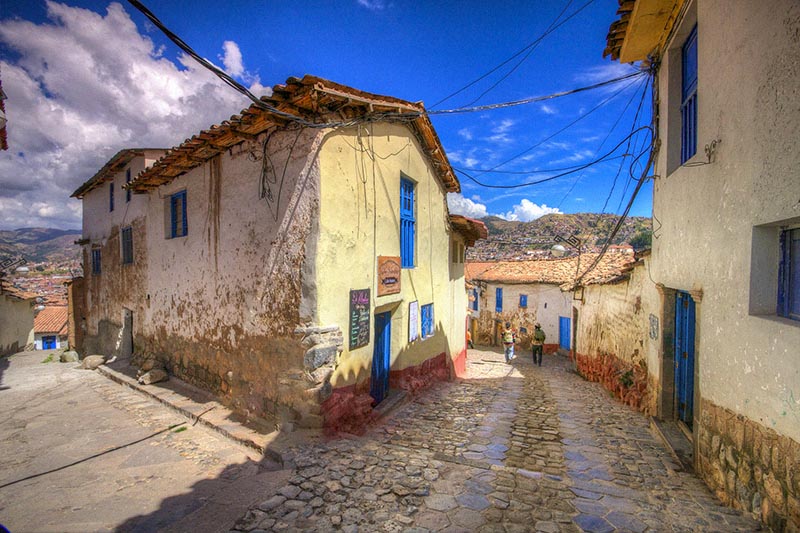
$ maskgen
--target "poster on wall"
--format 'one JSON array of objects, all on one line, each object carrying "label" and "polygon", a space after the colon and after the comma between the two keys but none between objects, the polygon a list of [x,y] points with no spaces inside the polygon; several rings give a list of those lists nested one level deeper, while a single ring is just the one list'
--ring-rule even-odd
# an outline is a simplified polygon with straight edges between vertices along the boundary
[{"label": "poster on wall", "polygon": [[349,349],[354,349],[368,344],[370,339],[370,289],[350,290],[350,328]]},{"label": "poster on wall", "polygon": [[401,288],[401,268],[400,257],[390,256],[378,256],[378,283],[377,296],[381,296],[400,293]]},{"label": "poster on wall", "polygon": [[409,342],[416,340],[419,336],[419,306],[417,301],[409,302]]}]

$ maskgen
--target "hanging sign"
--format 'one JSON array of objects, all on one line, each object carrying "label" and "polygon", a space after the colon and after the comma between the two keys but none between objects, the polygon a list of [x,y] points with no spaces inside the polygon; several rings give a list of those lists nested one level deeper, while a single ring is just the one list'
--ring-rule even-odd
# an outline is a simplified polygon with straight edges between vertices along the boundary
[{"label": "hanging sign", "polygon": [[399,293],[401,289],[401,272],[400,257],[390,256],[378,256],[378,286],[377,295],[380,296]]},{"label": "hanging sign", "polygon": [[414,301],[409,303],[409,342],[416,340],[419,336],[419,308],[418,301]]},{"label": "hanging sign", "polygon": [[351,350],[368,344],[370,339],[370,289],[350,290],[350,332],[349,347]]}]

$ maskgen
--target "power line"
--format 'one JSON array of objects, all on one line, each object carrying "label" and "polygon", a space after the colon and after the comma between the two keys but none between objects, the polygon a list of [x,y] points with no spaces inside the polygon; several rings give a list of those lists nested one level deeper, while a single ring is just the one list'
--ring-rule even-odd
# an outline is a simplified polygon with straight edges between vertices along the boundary
[{"label": "power line", "polygon": [[[567,170],[580,169],[583,165],[573,165],[573,166],[557,168],[541,169],[518,171],[509,171],[474,168],[463,168],[453,167],[455,170],[469,172],[480,172],[481,174],[488,173],[506,174],[515,175],[524,175],[540,173],[558,172]],[[609,158],[605,161],[615,160],[625,156],[625,155]]]},{"label": "power line", "polygon": [[574,173],[604,161],[606,160],[621,146],[632,136],[643,130],[647,130],[652,132],[650,126],[644,126],[627,135],[610,151],[601,157],[578,167],[572,170],[561,173],[539,180],[520,184],[508,185],[493,185],[480,182],[473,176],[460,169],[458,172],[482,187],[496,189],[512,189],[530,186],[539,184],[554,180]]},{"label": "power line", "polygon": [[590,0],[568,17],[556,26],[548,30],[536,39],[515,53],[507,59],[495,67],[466,85],[442,99],[433,104],[431,107],[435,107],[455,96],[492,74],[532,47],[536,46],[548,35],[575,16],[596,0]]}]

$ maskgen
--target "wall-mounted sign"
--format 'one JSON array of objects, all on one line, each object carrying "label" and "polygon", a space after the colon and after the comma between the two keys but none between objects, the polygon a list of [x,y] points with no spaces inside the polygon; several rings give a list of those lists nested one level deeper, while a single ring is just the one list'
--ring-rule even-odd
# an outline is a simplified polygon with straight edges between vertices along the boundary
[{"label": "wall-mounted sign", "polygon": [[349,347],[351,350],[368,344],[370,339],[370,289],[363,289],[359,290],[350,290],[350,330]]},{"label": "wall-mounted sign", "polygon": [[416,340],[419,336],[419,308],[418,301],[414,301],[409,303],[409,342]]},{"label": "wall-mounted sign", "polygon": [[378,284],[377,295],[380,296],[399,293],[401,289],[401,268],[400,257],[388,256],[378,256]]},{"label": "wall-mounted sign", "polygon": [[658,317],[653,314],[649,314],[650,332],[650,338],[656,340],[658,339],[659,321]]}]

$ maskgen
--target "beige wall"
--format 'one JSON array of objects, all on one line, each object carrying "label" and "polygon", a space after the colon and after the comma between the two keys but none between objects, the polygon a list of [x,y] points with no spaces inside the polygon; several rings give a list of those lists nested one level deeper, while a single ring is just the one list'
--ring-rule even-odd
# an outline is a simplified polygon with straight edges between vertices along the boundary
[{"label": "beige wall", "polygon": [[[444,191],[411,131],[403,125],[381,123],[358,128],[341,129],[329,134],[320,153],[321,176],[320,235],[315,263],[318,286],[316,320],[320,325],[338,325],[344,333],[344,348],[332,379],[334,387],[350,385],[368,378],[373,354],[374,330],[367,345],[350,351],[347,327],[349,318],[349,290],[370,288],[372,312],[391,311],[391,370],[400,370],[416,365],[443,352],[454,358],[464,349],[465,325],[467,301],[464,288],[463,263],[451,264],[451,241],[463,242],[460,237],[451,235]],[[401,293],[377,297],[377,257],[400,255],[399,217],[400,184],[401,174],[416,182],[416,264],[414,268],[401,270]],[[417,301],[419,306],[434,303],[434,337],[409,342],[409,302]]]},{"label": "beige wall", "polygon": [[[508,284],[486,283],[482,291],[479,304],[479,335],[475,342],[483,344],[494,342],[494,333],[498,320],[502,323],[509,321],[519,333],[522,327],[527,329],[527,334],[520,333],[518,337],[521,346],[529,347],[535,323],[539,321],[546,336],[546,344],[558,344],[559,316],[572,317],[572,292],[562,292],[558,285],[540,284]],[[503,289],[503,313],[496,313],[496,289],[499,287]],[[527,294],[528,308],[519,308],[520,294]]]},{"label": "beige wall", "polygon": [[[775,317],[779,226],[799,224],[798,195],[800,188],[800,168],[798,96],[800,88],[800,4],[792,0],[766,2],[711,0],[695,3],[664,57],[659,74],[660,137],[664,140],[655,170],[654,215],[660,222],[653,239],[653,279],[671,289],[703,291],[697,307],[697,395],[800,442],[800,322]],[[697,153],[688,166],[675,168],[680,134],[680,46],[696,18],[699,29],[699,128]],[[715,140],[721,141],[711,163],[707,165],[703,147]]]},{"label": "beige wall", "polygon": [[19,300],[4,294],[0,294],[0,356],[12,354],[25,349],[26,345],[33,342],[34,300]]}]

